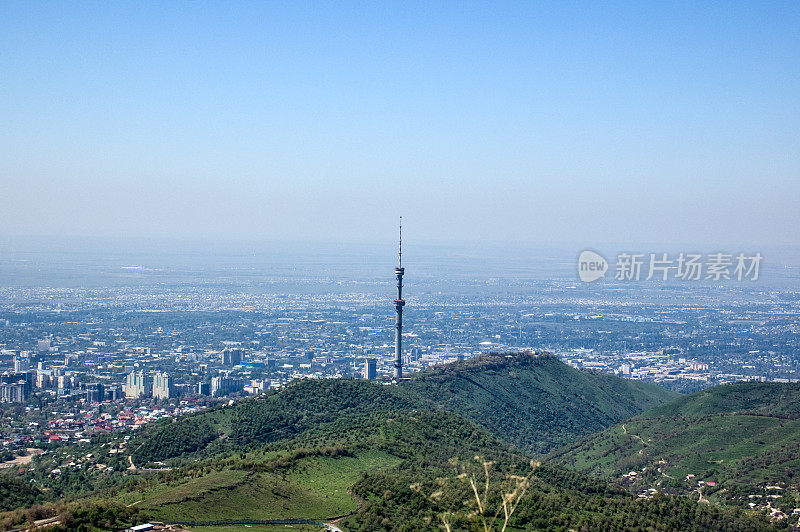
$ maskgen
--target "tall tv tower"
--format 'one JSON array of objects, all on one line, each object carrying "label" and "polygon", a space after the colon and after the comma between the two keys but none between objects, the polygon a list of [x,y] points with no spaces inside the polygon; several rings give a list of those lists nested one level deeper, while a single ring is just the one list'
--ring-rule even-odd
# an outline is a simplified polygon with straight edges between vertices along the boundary
[{"label": "tall tv tower", "polygon": [[402,314],[405,303],[402,296],[402,283],[404,272],[402,265],[402,217],[400,217],[399,261],[398,265],[395,269],[395,273],[397,281],[397,297],[394,301],[396,312],[395,350],[394,377],[398,379],[402,378]]}]

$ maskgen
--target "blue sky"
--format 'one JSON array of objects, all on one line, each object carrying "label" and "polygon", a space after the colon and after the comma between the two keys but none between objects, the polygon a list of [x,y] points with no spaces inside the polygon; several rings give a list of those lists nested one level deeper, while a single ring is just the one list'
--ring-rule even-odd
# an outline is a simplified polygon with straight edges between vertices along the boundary
[{"label": "blue sky", "polygon": [[3,2],[0,11],[0,234],[352,241],[393,238],[398,214],[403,214],[409,237],[421,240],[505,240],[541,242],[679,242],[753,245],[796,244],[800,213],[800,5],[796,2],[508,2],[251,2]]}]

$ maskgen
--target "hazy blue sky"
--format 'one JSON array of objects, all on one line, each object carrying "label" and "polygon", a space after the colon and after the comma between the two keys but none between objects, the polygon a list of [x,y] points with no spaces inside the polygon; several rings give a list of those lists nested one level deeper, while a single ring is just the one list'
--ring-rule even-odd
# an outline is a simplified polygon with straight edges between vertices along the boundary
[{"label": "hazy blue sky", "polygon": [[800,213],[800,2],[418,2],[6,2],[0,5],[0,234],[79,235],[261,239],[374,240],[393,238],[397,215],[403,214],[409,238],[551,241],[798,243]]}]

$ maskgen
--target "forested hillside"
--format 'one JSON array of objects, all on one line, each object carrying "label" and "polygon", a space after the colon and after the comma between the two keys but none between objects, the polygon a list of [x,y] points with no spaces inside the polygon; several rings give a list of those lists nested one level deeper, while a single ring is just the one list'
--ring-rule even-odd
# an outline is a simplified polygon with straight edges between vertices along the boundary
[{"label": "forested hillside", "polygon": [[460,414],[485,428],[494,435],[527,451],[544,453],[574,441],[578,437],[593,433],[675,398],[678,394],[650,384],[618,378],[610,375],[576,370],[549,353],[520,353],[516,354],[491,354],[429,370],[416,375],[401,387],[416,397],[422,397],[431,404]]},{"label": "forested hillside", "polygon": [[800,483],[800,384],[754,383],[729,384],[704,390],[648,411],[637,417],[588,437],[553,454],[550,461],[608,479],[620,479],[625,483],[643,489],[652,487],[674,493],[685,493],[747,508],[779,509],[789,514],[798,506],[798,490]]}]

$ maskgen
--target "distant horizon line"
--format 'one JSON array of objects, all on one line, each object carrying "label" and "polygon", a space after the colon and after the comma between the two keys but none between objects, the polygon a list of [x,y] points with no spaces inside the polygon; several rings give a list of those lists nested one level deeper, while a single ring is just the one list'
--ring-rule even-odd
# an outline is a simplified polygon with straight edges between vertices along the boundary
[{"label": "distant horizon line", "polygon": [[[387,235],[387,239],[373,238],[344,238],[328,239],[317,237],[307,237],[283,238],[275,237],[197,236],[179,235],[174,236],[158,235],[102,235],[12,234],[0,233],[0,244],[24,243],[28,244],[41,243],[71,243],[82,242],[86,244],[140,244],[229,245],[300,245],[305,246],[324,245],[364,245],[389,246],[396,249],[397,242],[396,235]],[[648,246],[666,246],[672,249],[684,246],[686,251],[706,250],[711,251],[739,251],[731,246],[767,249],[800,249],[800,243],[778,243],[774,242],[759,244],[753,242],[672,241],[643,240],[639,241],[626,241],[604,240],[598,241],[572,240],[510,239],[474,239],[454,238],[450,239],[423,237],[415,238],[412,233],[407,242],[412,250],[417,246],[457,247],[482,245],[499,246],[574,247],[578,250],[609,247],[631,250]],[[651,252],[661,252],[660,248],[649,248],[640,250]]]}]

